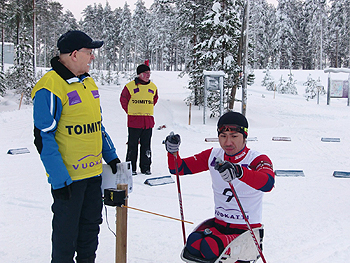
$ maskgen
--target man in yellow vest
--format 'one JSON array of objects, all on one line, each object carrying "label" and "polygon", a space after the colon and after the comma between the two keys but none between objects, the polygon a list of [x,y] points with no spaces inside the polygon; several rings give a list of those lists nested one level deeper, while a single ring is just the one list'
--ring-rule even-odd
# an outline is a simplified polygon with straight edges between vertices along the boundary
[{"label": "man in yellow vest", "polygon": [[103,41],[94,41],[87,35],[80,31],[68,31],[59,38],[57,44],[60,54],[51,60],[52,69],[45,74],[37,83],[32,90],[35,145],[39,153],[47,174],[53,198],[52,210],[53,214],[52,229],[52,263],[72,263],[76,252],[76,263],[94,263],[98,244],[99,225],[102,221],[102,197],[101,188],[102,158],[111,166],[113,173],[117,173],[117,165],[120,161],[115,148],[102,123],[99,94],[98,87],[88,73],[91,63],[94,58],[93,49],[103,46]]},{"label": "man in yellow vest", "polygon": [[128,146],[126,158],[126,161],[131,161],[132,167],[132,174],[136,176],[138,149],[138,145],[140,142],[140,162],[139,166],[142,174],[151,175],[150,165],[151,167],[151,145],[152,129],[155,125],[153,114],[154,106],[158,100],[158,93],[156,85],[150,81],[150,70],[147,59],[144,64],[139,65],[137,68],[137,77],[132,81],[126,84],[121,94],[120,98],[121,106],[128,115],[127,123],[128,129]]}]

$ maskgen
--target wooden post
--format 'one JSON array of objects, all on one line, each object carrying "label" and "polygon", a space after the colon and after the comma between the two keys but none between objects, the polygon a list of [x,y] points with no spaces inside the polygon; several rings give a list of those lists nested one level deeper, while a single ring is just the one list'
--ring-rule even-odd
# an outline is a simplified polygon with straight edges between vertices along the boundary
[{"label": "wooden post", "polygon": [[[116,221],[116,263],[126,263],[127,261],[127,208],[123,207],[117,207],[116,210],[117,210]],[[118,184],[117,187],[118,190],[125,190],[125,204],[127,207],[127,198],[128,192],[127,194],[128,185],[126,184]]]},{"label": "wooden post", "polygon": [[331,104],[330,103],[330,91],[331,93],[330,89],[331,81],[331,76],[329,71],[328,76],[328,81],[327,96],[327,105]]},{"label": "wooden post", "polygon": [[23,98],[24,94],[23,92],[22,92],[19,105],[19,109],[17,110],[20,110]]},{"label": "wooden post", "polygon": [[190,101],[189,108],[189,123],[187,124],[191,125],[191,103]]}]

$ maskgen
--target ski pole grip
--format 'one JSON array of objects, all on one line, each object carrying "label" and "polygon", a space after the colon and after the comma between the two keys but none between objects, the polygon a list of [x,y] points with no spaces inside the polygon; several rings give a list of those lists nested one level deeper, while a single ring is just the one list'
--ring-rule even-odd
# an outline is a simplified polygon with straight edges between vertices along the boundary
[{"label": "ski pole grip", "polygon": [[217,170],[218,170],[218,168],[225,162],[220,158],[218,157],[215,161],[215,165],[214,169]]}]

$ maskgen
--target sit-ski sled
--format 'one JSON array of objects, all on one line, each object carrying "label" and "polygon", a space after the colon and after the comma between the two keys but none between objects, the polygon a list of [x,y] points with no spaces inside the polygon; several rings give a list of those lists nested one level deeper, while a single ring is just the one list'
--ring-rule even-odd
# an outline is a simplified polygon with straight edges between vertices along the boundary
[{"label": "sit-ski sled", "polygon": [[[213,259],[209,260],[195,256],[189,253],[185,246],[181,253],[181,259],[188,263],[233,263],[239,260],[241,262],[250,262],[255,263],[260,257],[260,255],[249,230],[241,234],[230,243],[219,256],[217,259]],[[258,241],[261,249],[262,248],[263,232],[263,226],[257,228],[253,228],[254,235]],[[205,221],[195,228],[194,232],[200,227],[204,225],[210,226],[214,222],[214,218]]]}]

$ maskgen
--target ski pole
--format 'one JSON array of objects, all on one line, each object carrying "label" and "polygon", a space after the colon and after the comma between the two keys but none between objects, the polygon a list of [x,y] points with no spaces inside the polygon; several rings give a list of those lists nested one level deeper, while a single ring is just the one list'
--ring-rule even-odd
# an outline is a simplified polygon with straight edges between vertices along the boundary
[{"label": "ski pole", "polygon": [[261,249],[259,244],[254,233],[246,215],[244,211],[241,203],[239,199],[235,189],[231,182],[229,184],[233,194],[235,198],[237,203],[239,206],[241,212],[243,216],[247,226],[255,244],[260,255],[264,263],[267,263]]},{"label": "ski pole", "polygon": [[182,202],[182,198],[180,186],[180,182],[179,175],[177,159],[177,152],[173,153],[175,163],[176,177],[178,193],[179,204],[180,210],[181,221],[182,225],[182,230],[183,234],[184,246],[186,243],[186,237],[184,221],[184,216]]}]

